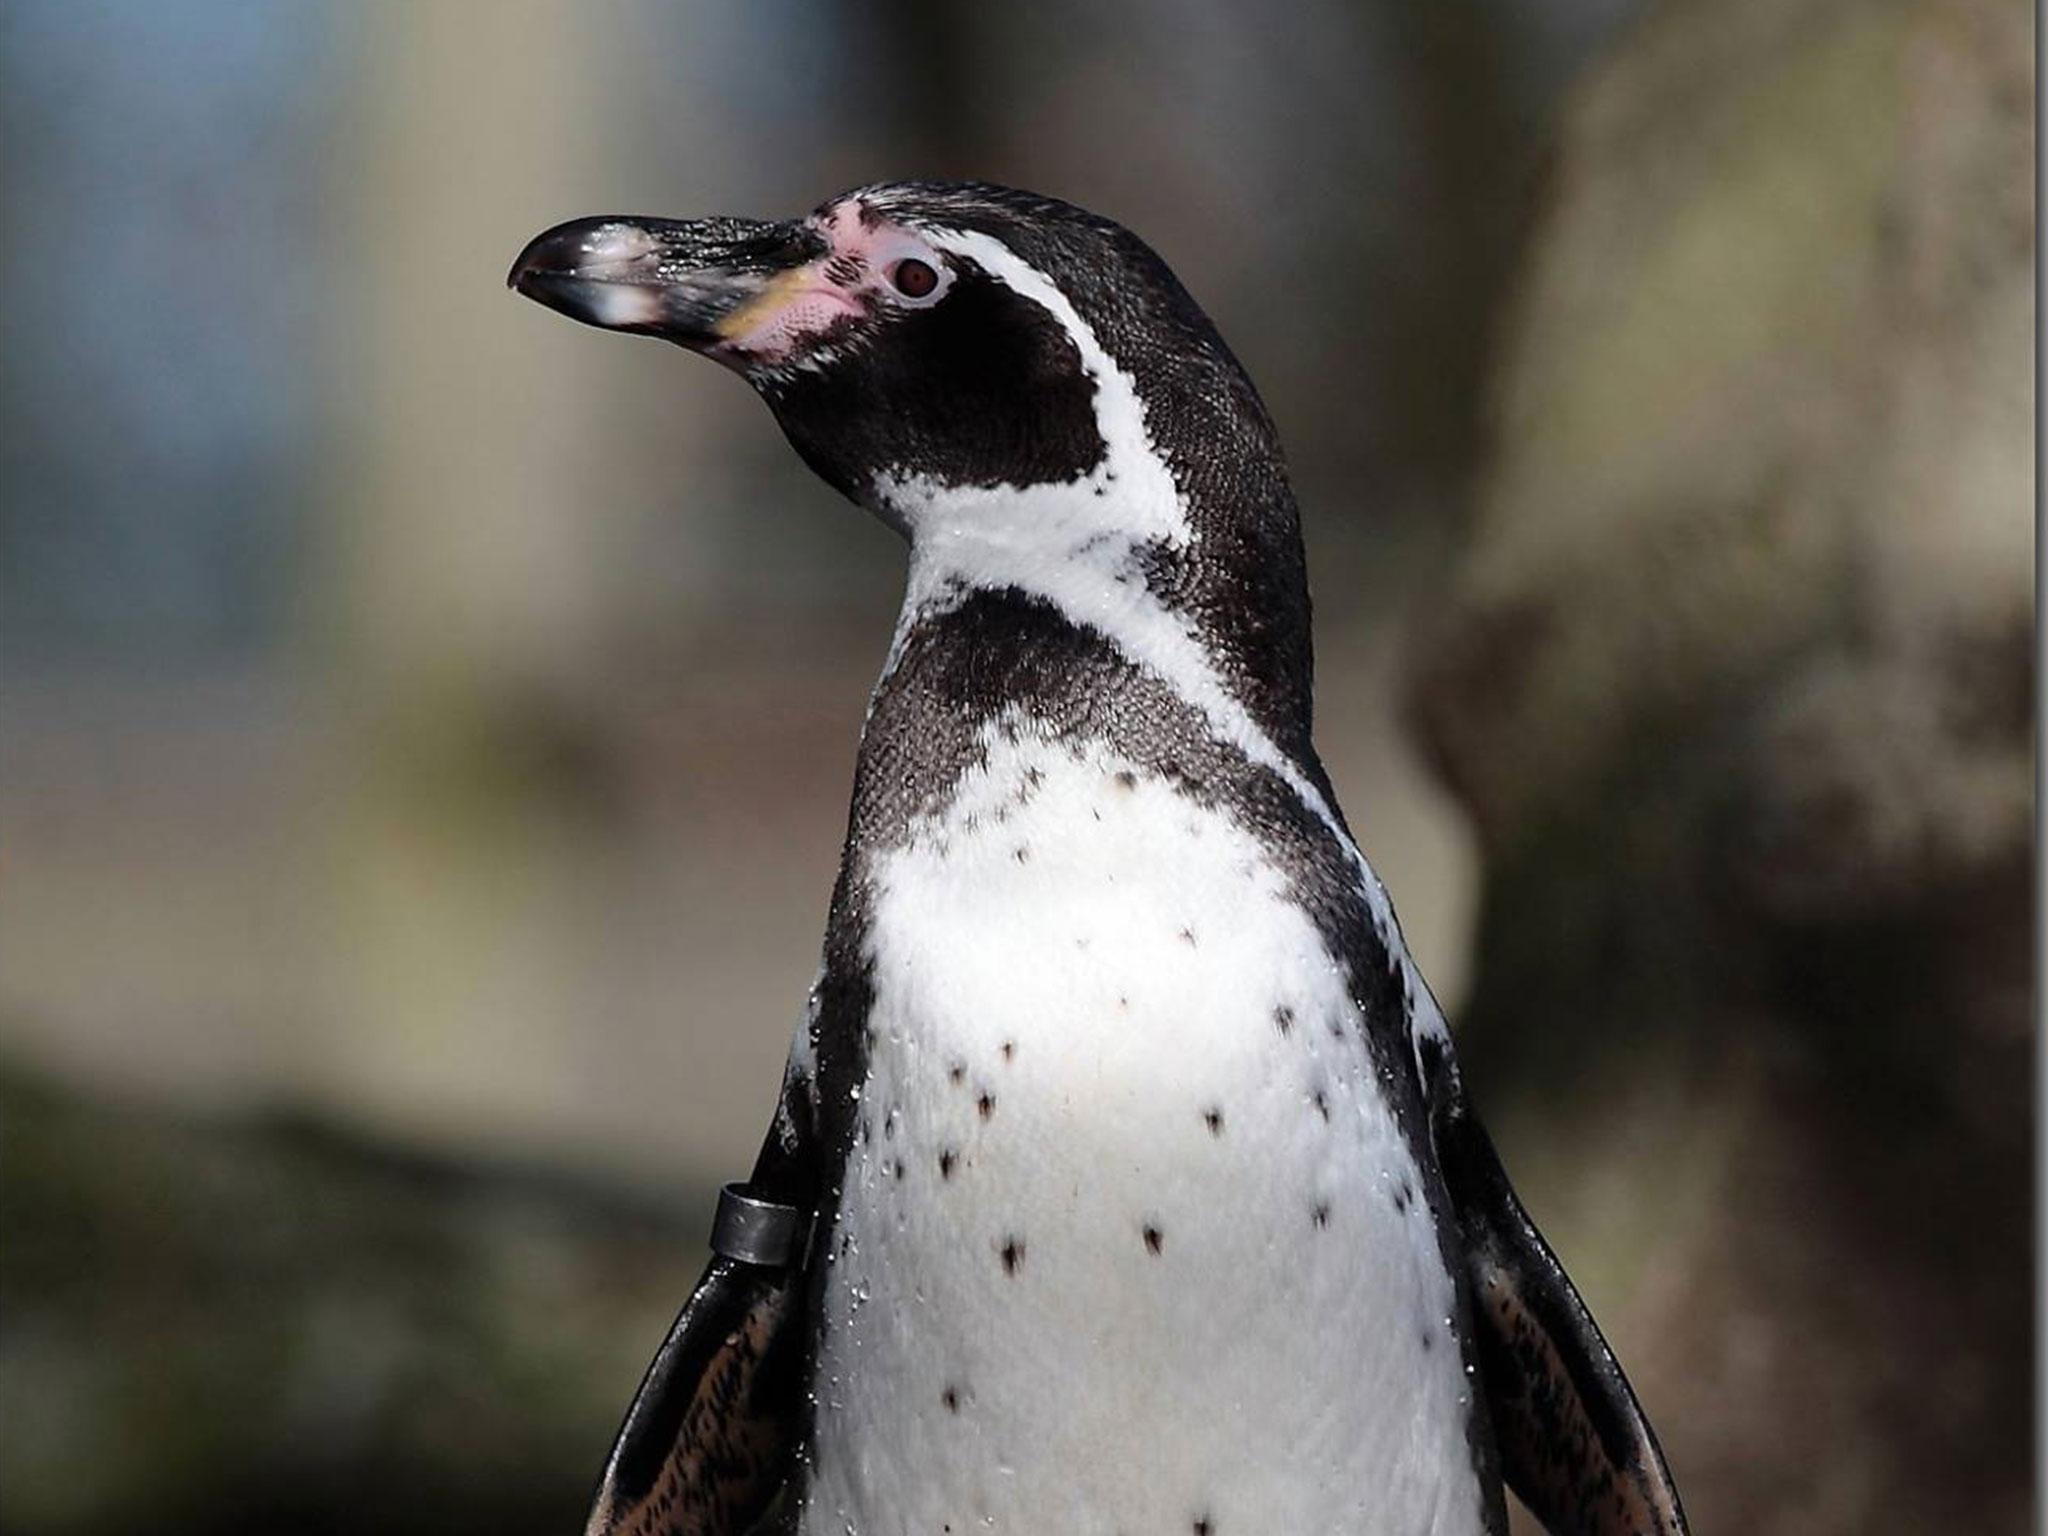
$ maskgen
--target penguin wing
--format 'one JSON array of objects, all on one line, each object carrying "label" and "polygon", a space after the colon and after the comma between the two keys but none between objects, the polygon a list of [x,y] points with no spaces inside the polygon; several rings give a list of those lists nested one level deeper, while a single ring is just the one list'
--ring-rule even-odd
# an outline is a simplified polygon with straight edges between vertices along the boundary
[{"label": "penguin wing", "polygon": [[710,1242],[714,1255],[653,1358],[607,1459],[586,1527],[586,1536],[744,1536],[760,1527],[787,1483],[800,1431],[807,1361],[806,1299],[809,1287],[809,1239],[817,1186],[806,1082],[793,1070],[784,1085],[782,1108],[748,1183],[723,1190]]},{"label": "penguin wing", "polygon": [[1617,1361],[1563,1268],[1520,1203],[1480,1122],[1470,1111],[1453,1070],[1440,1065],[1430,1085],[1432,1134],[1448,1192],[1458,1218],[1473,1304],[1481,1371],[1505,1481],[1554,1536],[1685,1536],[1687,1523],[1658,1441]]},{"label": "penguin wing", "polygon": [[719,1255],[714,1257],[672,1326],[646,1373],[610,1453],[585,1531],[587,1536],[739,1536],[755,1527],[786,1479],[801,1395],[802,1271],[769,1270]]}]

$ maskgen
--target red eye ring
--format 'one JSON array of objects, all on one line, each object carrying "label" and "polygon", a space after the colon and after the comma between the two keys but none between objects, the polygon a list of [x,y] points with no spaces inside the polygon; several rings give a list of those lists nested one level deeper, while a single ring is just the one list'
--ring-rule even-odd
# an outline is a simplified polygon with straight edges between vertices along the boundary
[{"label": "red eye ring", "polygon": [[920,299],[930,296],[938,286],[939,279],[937,271],[929,264],[917,258],[906,258],[897,262],[890,270],[890,279],[894,287],[907,298]]}]

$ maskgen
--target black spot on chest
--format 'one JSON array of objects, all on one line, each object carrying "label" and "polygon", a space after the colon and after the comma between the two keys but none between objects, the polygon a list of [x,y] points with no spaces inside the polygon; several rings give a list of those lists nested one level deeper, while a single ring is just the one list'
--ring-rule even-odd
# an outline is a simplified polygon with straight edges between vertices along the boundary
[{"label": "black spot on chest", "polygon": [[[1198,806],[1226,815],[1249,835],[1344,971],[1358,1042],[1409,1146],[1431,1145],[1410,1030],[1412,1007],[1405,970],[1374,922],[1347,846],[1281,775],[1215,735],[1206,719],[1098,635],[1040,600],[1016,591],[976,590],[910,626],[874,703],[861,752],[847,846],[828,931],[826,973],[818,994],[816,1102],[824,1144],[843,1158],[854,1130],[846,1094],[865,1079],[864,1025],[874,997],[868,941],[877,859],[904,844],[918,819],[941,815],[964,774],[986,760],[985,731],[1000,720],[1016,735],[1079,754],[1106,751],[1132,765],[1135,778],[1157,779]],[[981,1096],[996,1097],[956,1059],[946,1064],[946,1077],[981,1114]],[[1410,1210],[1442,1206],[1440,1173],[1426,1160]],[[1023,1237],[1011,1233],[993,1246],[1004,1275],[1024,1275]],[[1274,1002],[1270,1027],[1298,1041],[1310,1036],[1289,1003]],[[1447,1271],[1459,1276],[1462,1262],[1441,1225],[1435,1231]],[[1212,1137],[1224,1134],[1221,1105],[1193,1107]],[[1297,758],[1301,773],[1327,797],[1327,783],[1312,754]],[[970,1164],[940,1154],[940,1177],[957,1183]],[[1120,995],[1102,1025],[1121,1028],[1132,1001]],[[1304,1104],[1327,1123],[1336,1107],[1325,1097]],[[972,1063],[976,1075],[1003,1069],[993,1061]]]}]

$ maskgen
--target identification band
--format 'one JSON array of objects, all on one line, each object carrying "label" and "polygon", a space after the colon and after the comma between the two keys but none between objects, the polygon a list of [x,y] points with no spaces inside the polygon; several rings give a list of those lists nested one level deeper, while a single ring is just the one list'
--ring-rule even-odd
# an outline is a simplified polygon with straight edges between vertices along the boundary
[{"label": "identification band", "polygon": [[809,1241],[812,1213],[801,1208],[761,1198],[748,1192],[743,1183],[728,1183],[721,1189],[709,1243],[713,1253],[747,1264],[770,1268],[794,1267],[802,1263]]}]

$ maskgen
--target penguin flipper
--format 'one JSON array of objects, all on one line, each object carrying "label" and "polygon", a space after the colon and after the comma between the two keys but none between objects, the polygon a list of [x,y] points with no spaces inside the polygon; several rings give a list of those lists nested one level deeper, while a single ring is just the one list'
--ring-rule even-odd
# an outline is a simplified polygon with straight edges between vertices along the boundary
[{"label": "penguin flipper", "polygon": [[1653,1430],[1615,1358],[1569,1278],[1515,1195],[1488,1136],[1454,1081],[1432,1084],[1432,1130],[1440,1164],[1457,1215],[1472,1294],[1481,1372],[1504,1476],[1509,1486],[1554,1536],[1685,1536],[1688,1524]]},{"label": "penguin flipper", "polygon": [[807,1357],[806,1303],[809,1290],[810,1237],[817,1183],[807,1078],[793,1065],[784,1080],[782,1102],[749,1181],[723,1189],[710,1239],[713,1256],[649,1366],[606,1460],[584,1536],[748,1536],[769,1521],[788,1482],[802,1423]]},{"label": "penguin flipper", "polygon": [[794,1268],[769,1269],[721,1255],[712,1259],[648,1368],[607,1461],[586,1527],[586,1536],[739,1536],[754,1529],[786,1481],[801,1401],[804,1271]]}]

